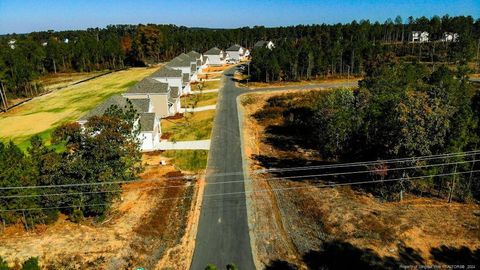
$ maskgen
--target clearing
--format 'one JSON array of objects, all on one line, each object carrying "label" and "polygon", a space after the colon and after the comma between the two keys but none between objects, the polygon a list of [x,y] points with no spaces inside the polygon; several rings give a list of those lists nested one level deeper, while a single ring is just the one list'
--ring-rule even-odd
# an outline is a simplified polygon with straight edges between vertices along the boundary
[{"label": "clearing", "polygon": [[[22,261],[33,256],[38,256],[43,269],[134,269],[139,266],[148,269],[187,269],[193,252],[195,231],[198,220],[198,203],[195,198],[202,192],[202,179],[187,180],[179,177],[185,174],[175,168],[168,159],[163,158],[157,152],[143,155],[143,161],[146,167],[140,181],[124,184],[121,198],[112,207],[111,212],[104,221],[98,222],[88,219],[79,224],[71,222],[64,216],[52,225],[38,227],[26,233],[21,225],[8,227],[0,233],[1,241],[0,256],[12,264],[17,260]],[[167,160],[167,165],[159,165],[160,160]]]},{"label": "clearing", "polygon": [[63,89],[34,99],[3,114],[0,114],[0,140],[5,141],[12,140],[23,149],[27,148],[29,144],[29,138],[38,133],[49,144],[51,132],[59,125],[76,120],[97,105],[112,95],[124,92],[128,88],[140,80],[154,72],[158,67],[154,68],[133,68],[113,73],[79,84],[67,87]]},{"label": "clearing", "polygon": [[[254,191],[248,197],[252,205],[249,218],[254,238],[253,252],[260,265],[281,269],[289,264],[316,269],[396,269],[401,265],[431,265],[472,264],[480,250],[480,205],[472,203],[447,203],[442,199],[419,197],[409,195],[401,202],[384,202],[369,194],[349,186],[318,189],[310,186],[319,183],[308,180],[288,180],[280,174],[251,174],[252,182],[246,182],[246,189]],[[288,108],[275,107],[269,110],[264,110],[268,98],[280,94],[276,92],[263,94],[248,94],[240,97],[244,113],[243,124],[244,148],[250,170],[264,169],[273,164],[280,166],[297,166],[319,162],[317,152],[294,145],[279,144],[279,142],[294,141],[287,133],[279,133],[283,110]],[[290,99],[297,99],[302,103],[302,98],[306,93],[291,92]],[[253,115],[261,111],[263,116],[273,114],[258,122]],[[288,189],[281,191],[274,189]]]}]

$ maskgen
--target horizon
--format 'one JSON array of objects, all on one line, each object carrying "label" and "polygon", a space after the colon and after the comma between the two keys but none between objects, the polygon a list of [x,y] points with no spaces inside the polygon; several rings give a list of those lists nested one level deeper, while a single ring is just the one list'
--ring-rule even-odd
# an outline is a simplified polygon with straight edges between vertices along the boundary
[{"label": "horizon", "polygon": [[[460,16],[470,16],[476,20],[480,17],[480,3],[471,0],[467,1],[434,1],[430,0],[419,3],[412,1],[396,1],[384,2],[376,0],[360,1],[351,0],[340,3],[333,1],[312,1],[306,0],[298,1],[284,0],[255,3],[251,0],[242,1],[244,5],[235,10],[234,1],[219,1],[215,0],[200,4],[189,1],[177,1],[173,3],[158,1],[143,0],[134,2],[109,0],[98,3],[80,3],[72,1],[56,2],[51,0],[43,1],[24,1],[20,2],[9,0],[0,1],[0,35],[17,34],[27,34],[33,32],[52,31],[66,31],[85,30],[89,28],[104,28],[109,25],[169,24],[191,28],[224,29],[232,29],[257,26],[272,27],[283,27],[300,25],[348,23],[354,21],[368,20],[373,23],[377,22],[383,23],[389,18],[393,20],[399,15],[405,23],[409,16],[416,18],[424,16],[428,18],[447,15],[451,17]],[[381,9],[381,15],[375,11]]]}]

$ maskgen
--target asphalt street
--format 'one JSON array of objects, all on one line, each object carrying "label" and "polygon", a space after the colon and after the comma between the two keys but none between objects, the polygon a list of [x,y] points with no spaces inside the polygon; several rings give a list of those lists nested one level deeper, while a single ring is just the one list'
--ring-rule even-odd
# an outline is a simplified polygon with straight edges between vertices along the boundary
[{"label": "asphalt street", "polygon": [[[225,269],[226,264],[233,263],[241,270],[255,269],[251,249],[246,206],[245,188],[242,174],[227,175],[231,173],[238,173],[243,171],[238,112],[236,100],[238,96],[244,93],[285,90],[290,89],[302,90],[314,88],[324,88],[347,87],[357,83],[327,83],[311,85],[268,88],[251,90],[236,87],[233,80],[234,67],[224,72],[224,86],[219,92],[219,96],[211,141],[207,170],[205,187],[193,258],[190,270],[204,270],[207,264],[214,264],[220,269]],[[211,184],[216,182],[221,184]]]}]

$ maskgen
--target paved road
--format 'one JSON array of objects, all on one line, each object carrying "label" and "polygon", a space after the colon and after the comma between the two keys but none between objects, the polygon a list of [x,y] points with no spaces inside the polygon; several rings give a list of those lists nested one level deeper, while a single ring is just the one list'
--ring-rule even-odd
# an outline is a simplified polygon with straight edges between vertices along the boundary
[{"label": "paved road", "polygon": [[[275,91],[289,89],[296,89],[301,90],[315,88],[331,88],[352,86],[357,83],[327,83],[297,87],[293,86],[250,90],[243,88],[237,88],[232,80],[234,68],[225,72],[224,80],[224,87],[220,90],[210,148],[206,179],[207,184],[205,188],[194,254],[191,266],[192,270],[203,270],[207,264],[211,263],[216,265],[219,269],[224,269],[229,262],[237,265],[238,269],[245,270],[255,269],[251,249],[246,206],[244,182],[237,182],[243,179],[243,175],[228,175],[228,173],[237,173],[243,171],[238,114],[236,99],[240,94],[261,91]],[[223,182],[220,184],[210,184],[216,182]],[[227,183],[230,181],[238,181],[234,183]],[[227,193],[238,193],[233,195]]]},{"label": "paved road", "polygon": [[[219,92],[219,98],[211,141],[211,149],[209,155],[206,179],[207,184],[205,188],[194,254],[191,266],[193,270],[203,270],[207,264],[211,263],[216,265],[219,269],[224,269],[228,263],[235,263],[239,269],[246,270],[255,269],[253,261],[249,237],[245,195],[240,193],[235,195],[218,195],[218,194],[245,191],[243,182],[228,183],[228,181],[236,181],[244,179],[242,175],[225,176],[211,175],[242,171],[242,161],[236,97],[244,91],[237,88],[231,79],[234,69],[226,71],[224,88]],[[216,182],[222,182],[222,184],[207,185]]]}]

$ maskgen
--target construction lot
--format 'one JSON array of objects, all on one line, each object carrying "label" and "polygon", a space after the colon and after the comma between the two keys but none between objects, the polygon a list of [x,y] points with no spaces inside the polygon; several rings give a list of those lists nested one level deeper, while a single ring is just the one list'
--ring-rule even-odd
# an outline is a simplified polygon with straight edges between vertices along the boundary
[{"label": "construction lot", "polygon": [[[370,194],[348,186],[323,188],[311,188],[320,181],[301,180],[301,181],[289,180],[278,174],[250,174],[252,181],[246,182],[246,190],[253,190],[249,195],[251,206],[249,221],[252,225],[251,235],[255,238],[253,249],[259,264],[274,269],[289,269],[295,265],[302,268],[327,269],[337,266],[351,267],[355,266],[359,269],[396,269],[401,265],[450,265],[463,260],[464,265],[474,261],[480,249],[480,206],[473,203],[448,203],[444,200],[410,195],[406,196],[402,202],[388,202],[382,201]],[[270,132],[281,123],[283,108],[276,107],[268,111],[264,110],[267,98],[281,94],[273,92],[264,94],[250,94],[240,97],[244,112],[243,125],[245,154],[248,160],[250,171],[269,168],[269,166],[297,166],[321,162],[319,153],[293,145],[294,150],[271,143],[290,140],[288,135],[276,136]],[[257,121],[253,115],[272,113],[281,117],[267,117],[262,121]],[[297,99],[301,102],[303,93],[292,94],[292,99]]]}]

